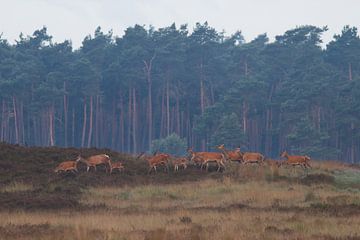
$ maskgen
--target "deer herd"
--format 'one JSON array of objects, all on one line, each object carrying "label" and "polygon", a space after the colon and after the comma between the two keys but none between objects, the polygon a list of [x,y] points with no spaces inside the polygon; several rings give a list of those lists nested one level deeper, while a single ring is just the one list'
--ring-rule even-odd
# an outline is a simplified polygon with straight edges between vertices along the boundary
[{"label": "deer herd", "polygon": [[[160,153],[156,151],[153,155],[146,155],[144,152],[137,156],[137,159],[145,159],[149,166],[148,173],[149,175],[152,171],[157,172],[158,167],[163,166],[169,173],[169,165],[172,164],[175,172],[180,170],[180,166],[184,171],[191,162],[202,170],[205,168],[208,172],[209,165],[212,163],[217,165],[217,171],[226,170],[225,163],[228,162],[237,162],[245,165],[249,164],[266,165],[278,168],[285,165],[295,167],[300,166],[304,169],[311,168],[309,156],[290,155],[285,151],[281,153],[280,157],[285,158],[285,160],[276,160],[266,159],[261,153],[253,152],[241,152],[240,148],[236,148],[231,151],[225,148],[224,144],[217,146],[218,152],[194,152],[192,148],[188,148],[188,157],[173,157],[166,153]],[[116,169],[120,172],[125,169],[124,165],[120,162],[112,162],[109,156],[105,154],[100,154],[84,158],[80,154],[75,161],[66,161],[59,164],[54,170],[56,173],[65,172],[71,172],[75,173],[78,172],[77,166],[79,162],[86,164],[88,173],[92,168],[97,172],[97,166],[101,165],[105,165],[105,171],[111,174]]]}]

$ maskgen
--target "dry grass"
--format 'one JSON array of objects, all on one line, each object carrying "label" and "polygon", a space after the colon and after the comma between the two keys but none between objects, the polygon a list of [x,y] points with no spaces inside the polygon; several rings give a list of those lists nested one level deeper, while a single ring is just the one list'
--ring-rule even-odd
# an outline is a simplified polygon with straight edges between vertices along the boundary
[{"label": "dry grass", "polygon": [[0,187],[0,192],[3,193],[10,193],[19,192],[32,191],[34,188],[32,184],[27,184],[20,182],[13,182],[11,183]]},{"label": "dry grass", "polygon": [[[330,236],[334,238],[342,238],[360,235],[360,214],[339,215],[332,212],[312,209],[313,204],[325,204],[333,206],[349,206],[360,207],[360,194],[356,192],[338,189],[330,185],[314,185],[308,186],[283,182],[269,183],[265,181],[254,181],[243,183],[237,182],[226,176],[222,181],[214,180],[205,180],[197,182],[185,182],[181,184],[157,185],[150,185],[134,187],[105,187],[91,188],[84,192],[81,202],[87,209],[74,211],[67,210],[54,212],[0,212],[0,228],[13,228],[27,226],[50,226],[48,231],[41,230],[42,234],[36,228],[32,228],[32,236],[40,234],[38,239],[178,239],[310,239],[326,239]],[[24,235],[20,234],[18,239],[27,239]],[[62,234],[54,236],[58,230]],[[12,235],[4,239],[14,239]]]},{"label": "dry grass", "polygon": [[[229,163],[225,173],[201,173],[193,169],[188,172],[147,176],[151,180],[162,178],[169,182],[162,184],[154,181],[147,185],[138,185],[122,183],[120,187],[101,184],[83,189],[77,206],[70,209],[26,211],[0,211],[0,239],[38,239],[43,240],[78,239],[107,239],[157,239],[278,239],[342,239],[360,237],[360,171],[349,166],[331,161],[321,162],[313,161],[311,170],[305,171],[300,168],[275,168],[252,166],[244,166],[234,163]],[[5,198],[8,193],[34,191],[33,186],[16,182],[1,188],[0,192]],[[201,180],[191,181],[185,178],[197,174],[201,175]],[[331,177],[332,181],[320,180],[325,177]],[[51,194],[58,190],[48,187]],[[118,182],[125,176],[119,175]],[[68,181],[76,183],[71,177]]]}]

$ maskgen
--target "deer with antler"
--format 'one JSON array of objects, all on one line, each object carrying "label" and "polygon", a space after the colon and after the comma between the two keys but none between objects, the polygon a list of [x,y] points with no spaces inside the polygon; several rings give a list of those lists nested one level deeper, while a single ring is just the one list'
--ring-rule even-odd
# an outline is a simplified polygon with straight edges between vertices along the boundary
[{"label": "deer with antler", "polygon": [[240,150],[240,148],[236,148],[234,151],[230,151],[225,148],[224,144],[222,144],[216,147],[223,153],[226,160],[241,162],[242,162],[243,158],[242,154]]},{"label": "deer with antler", "polygon": [[311,168],[311,166],[309,163],[311,159],[309,156],[305,155],[304,156],[298,155],[290,155],[286,152],[288,151],[284,151],[280,156],[287,159],[285,161],[281,162],[280,166],[286,164],[286,165],[290,165],[294,167],[296,166],[300,166],[304,168],[304,169],[309,168]]},{"label": "deer with antler", "polygon": [[79,156],[81,162],[85,163],[87,166],[87,171],[88,173],[90,169],[92,166],[95,170],[95,171],[97,170],[96,166],[104,164],[105,166],[106,173],[107,172],[108,166],[110,170],[111,167],[110,162],[110,157],[106,154],[100,154],[98,155],[94,155],[87,158],[83,158],[82,156]]},{"label": "deer with antler", "polygon": [[222,153],[216,152],[195,152],[191,149],[193,148],[188,148],[188,153],[190,154],[191,158],[190,162],[191,161],[193,161],[196,163],[200,163],[200,169],[203,169],[204,166],[206,166],[206,171],[208,171],[209,163],[214,162],[216,162],[217,166],[218,166],[217,171],[220,171],[221,168],[226,169],[224,162],[225,157]]},{"label": "deer with antler", "polygon": [[56,167],[54,171],[55,173],[64,172],[70,171],[76,173],[74,172],[78,172],[77,167],[77,165],[80,160],[79,156],[75,161],[65,161],[61,163]]}]

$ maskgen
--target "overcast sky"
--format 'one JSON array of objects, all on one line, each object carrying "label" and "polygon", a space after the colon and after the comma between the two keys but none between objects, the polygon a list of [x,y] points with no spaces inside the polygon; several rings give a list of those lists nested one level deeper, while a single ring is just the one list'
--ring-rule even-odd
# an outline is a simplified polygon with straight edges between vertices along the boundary
[{"label": "overcast sky", "polygon": [[194,27],[195,23],[207,21],[213,27],[219,31],[224,30],[227,36],[241,29],[246,41],[250,41],[259,34],[266,32],[272,41],[276,35],[282,35],[285,31],[300,25],[328,26],[329,30],[324,36],[324,41],[329,42],[334,34],[340,32],[344,25],[351,25],[360,28],[360,0],[249,0],[115,0],[0,0],[0,33],[3,32],[3,37],[13,43],[22,31],[26,35],[30,35],[37,29],[47,25],[49,35],[53,36],[54,41],[59,42],[70,38],[77,49],[86,35],[92,34],[97,26],[101,26],[105,32],[112,29],[115,35],[121,36],[126,28],[135,24],[152,25],[157,28],[168,26],[174,22],[178,25],[188,23],[190,31]]}]

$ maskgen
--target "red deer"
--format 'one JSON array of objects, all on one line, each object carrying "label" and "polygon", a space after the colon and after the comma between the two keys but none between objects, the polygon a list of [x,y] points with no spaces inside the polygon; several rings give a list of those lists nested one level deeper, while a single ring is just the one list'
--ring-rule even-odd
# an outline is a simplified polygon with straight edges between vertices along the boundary
[{"label": "red deer", "polygon": [[66,172],[69,171],[74,172],[78,172],[77,167],[77,165],[80,160],[79,156],[75,161],[66,161],[61,163],[55,168],[54,172],[57,173],[61,172],[62,171]]},{"label": "red deer", "polygon": [[224,146],[224,144],[222,144],[217,147],[217,148],[222,151],[226,160],[241,162],[242,162],[242,153],[240,152],[240,148],[237,148],[233,151],[228,151]]},{"label": "red deer", "polygon": [[122,163],[120,162],[114,162],[114,163],[110,161],[109,160],[110,168],[110,173],[111,175],[114,169],[118,169],[119,173],[120,172],[125,169],[124,168],[124,167]]},{"label": "red deer", "polygon": [[168,172],[169,170],[168,164],[170,156],[171,155],[163,153],[159,153],[155,152],[153,156],[145,156],[144,153],[141,154],[137,157],[139,158],[144,155],[145,159],[146,159],[149,165],[148,175],[149,174],[150,174],[152,170],[153,169],[154,169],[156,173],[157,171],[156,167],[160,165],[165,165]]},{"label": "red deer", "polygon": [[188,151],[191,155],[191,160],[189,161],[193,161],[196,163],[201,163],[200,168],[201,170],[206,164],[206,171],[208,171],[208,167],[210,162],[216,162],[218,166],[217,172],[218,170],[219,172],[221,167],[223,167],[225,171],[226,169],[224,162],[224,156],[222,153],[214,152],[193,152],[192,148],[189,148]]},{"label": "red deer", "polygon": [[179,170],[179,166],[183,166],[184,169],[188,168],[187,167],[187,162],[188,162],[187,158],[183,157],[179,158],[177,158],[172,161],[172,162],[174,166],[174,171],[178,171]]},{"label": "red deer", "polygon": [[259,153],[255,152],[249,152],[241,153],[240,151],[240,153],[242,156],[243,162],[241,163],[246,164],[255,163],[260,164],[260,165],[264,163],[264,159],[265,159],[263,155]]},{"label": "red deer", "polygon": [[284,165],[284,164],[293,166],[294,167],[298,165],[304,168],[305,169],[309,167],[310,169],[311,167],[311,165],[309,163],[310,159],[311,161],[310,157],[305,155],[306,156],[289,155],[285,150],[280,156],[284,158],[286,158],[287,159],[280,164],[280,165]]},{"label": "red deer", "polygon": [[87,172],[89,171],[91,167],[94,167],[95,171],[97,170],[96,167],[98,165],[104,164],[106,172],[107,172],[107,167],[111,168],[110,163],[110,158],[108,155],[104,154],[100,154],[98,155],[94,155],[87,158],[82,158],[84,157],[79,156],[81,162],[85,163],[87,166]]}]

